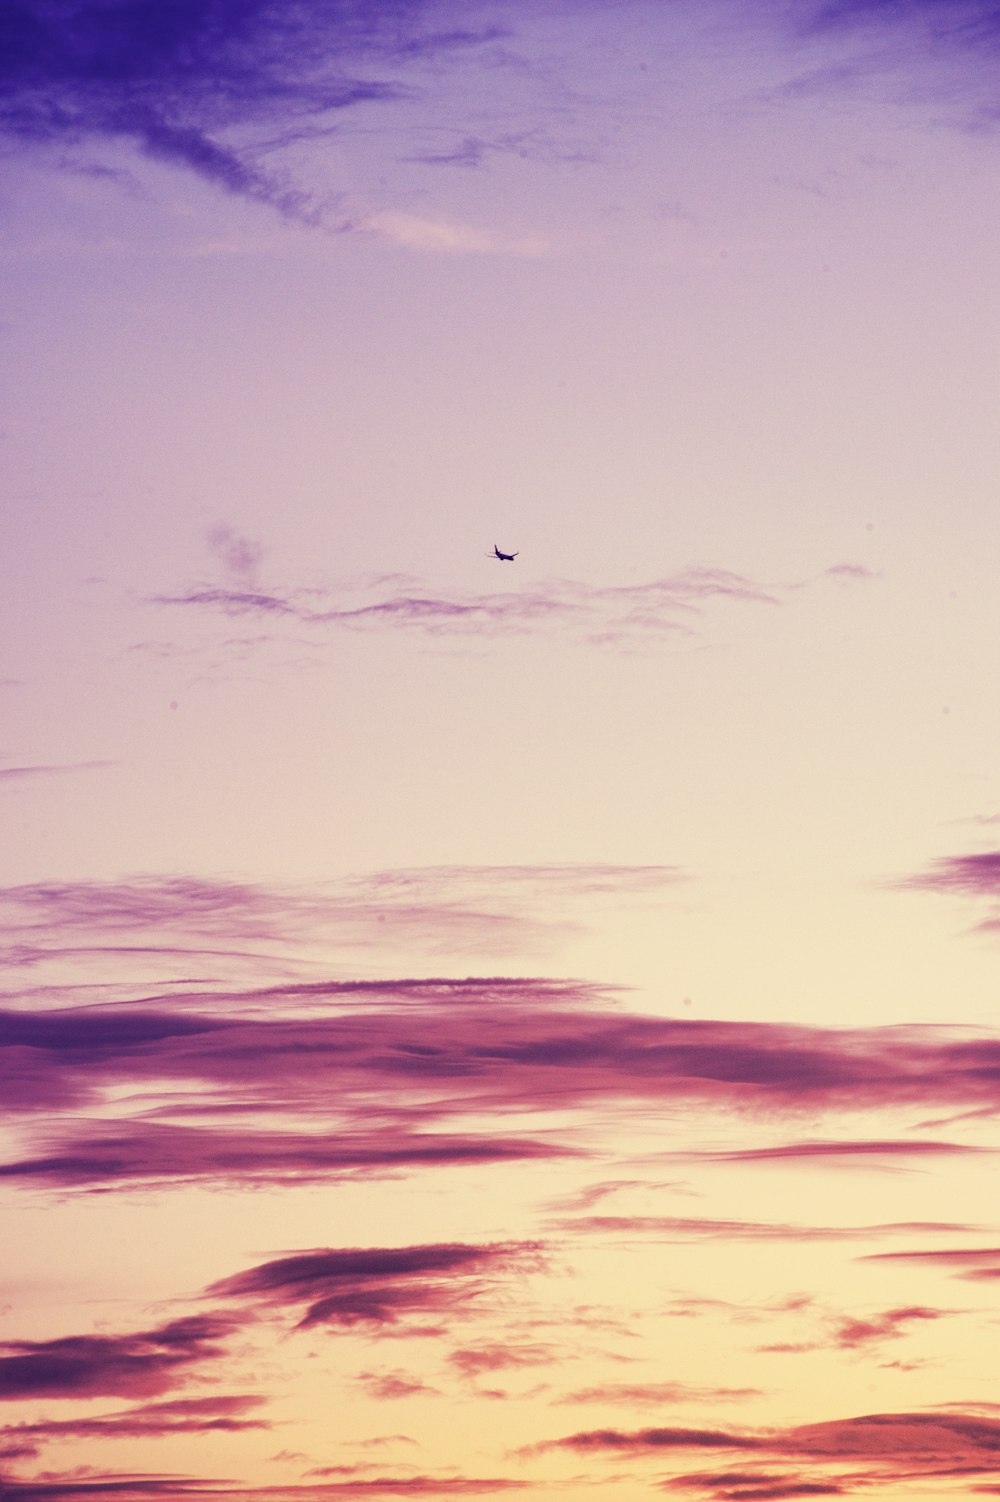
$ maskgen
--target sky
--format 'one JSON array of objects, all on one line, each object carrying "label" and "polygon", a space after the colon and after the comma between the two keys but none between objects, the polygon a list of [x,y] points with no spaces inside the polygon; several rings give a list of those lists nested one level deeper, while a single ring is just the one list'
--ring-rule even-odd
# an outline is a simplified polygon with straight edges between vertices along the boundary
[{"label": "sky", "polygon": [[978,0],[7,0],[0,12],[2,467],[0,554],[0,1494],[4,1502],[522,1498],[527,1502],[748,1502],[820,1497],[935,1502],[1000,1495],[1000,1228],[995,1189],[1000,1133],[1000,709],[995,565],[1000,547],[1000,17]]}]

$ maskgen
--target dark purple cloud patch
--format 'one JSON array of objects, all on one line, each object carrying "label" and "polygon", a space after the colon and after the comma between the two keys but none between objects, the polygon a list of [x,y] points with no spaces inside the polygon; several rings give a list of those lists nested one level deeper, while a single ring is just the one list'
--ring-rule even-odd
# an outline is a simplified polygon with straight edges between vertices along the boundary
[{"label": "dark purple cloud patch", "polygon": [[249,0],[223,5],[207,0],[163,6],[152,0],[117,0],[117,4],[50,5],[44,0],[19,0],[4,13],[0,50],[0,134],[16,142],[65,148],[128,139],[141,152],[180,167],[229,192],[270,204],[287,215],[307,219],[317,215],[317,204],[260,162],[276,141],[285,145],[334,128],[344,113],[394,103],[405,91],[400,77],[414,59],[441,57],[497,40],[496,28],[441,27],[434,21],[438,8],[421,0],[405,0],[388,8],[330,3],[326,0],[291,9],[272,0]]},{"label": "dark purple cloud patch", "polygon": [[207,1291],[210,1296],[246,1301],[261,1308],[305,1306],[297,1328],[321,1325],[348,1327],[359,1324],[375,1327],[391,1325],[411,1314],[451,1313],[480,1295],[497,1277],[539,1266],[542,1252],[539,1243],[514,1242],[473,1245],[452,1243],[386,1248],[320,1249],[291,1254],[257,1266],[213,1284]]},{"label": "dark purple cloud patch", "polygon": [[186,1127],[168,1123],[140,1122],[127,1128],[106,1126],[99,1131],[64,1139],[54,1150],[0,1164],[0,1179],[68,1187],[125,1187],[130,1184],[177,1185],[195,1180],[237,1184],[296,1184],[393,1173],[406,1169],[490,1164],[575,1156],[572,1148],[529,1138],[409,1132],[404,1129],[365,1133],[360,1125],[341,1134],[295,1133],[291,1131]]},{"label": "dark purple cloud patch", "polygon": [[920,890],[958,893],[962,895],[1000,897],[1000,850],[938,858],[926,872],[905,879],[898,885]]},{"label": "dark purple cloud patch", "polygon": [[659,1452],[665,1450],[700,1448],[723,1450],[733,1449],[752,1450],[760,1447],[761,1441],[751,1435],[725,1430],[679,1427],[651,1427],[635,1430],[602,1429],[579,1432],[545,1444],[542,1448],[566,1449],[582,1453],[605,1451],[638,1454]]},{"label": "dark purple cloud patch", "polygon": [[95,1396],[144,1397],[157,1395],[178,1384],[190,1367],[221,1354],[220,1342],[231,1328],[231,1320],[214,1315],[179,1318],[155,1329],[124,1336],[90,1335],[64,1337],[47,1341],[0,1341],[0,1400],[45,1397],[90,1397]]},{"label": "dark purple cloud patch", "polygon": [[260,1395],[240,1394],[178,1399],[148,1404],[108,1414],[70,1419],[52,1419],[14,1425],[0,1431],[0,1457],[4,1446],[26,1440],[34,1444],[77,1437],[106,1439],[121,1438],[153,1438],[179,1434],[228,1433],[271,1428],[265,1419],[247,1416],[266,1401]]},{"label": "dark purple cloud patch", "polygon": [[[334,982],[160,1000],[149,1008],[112,1006],[44,1013],[6,1012],[0,1019],[0,1070],[13,1085],[6,1106],[47,1113],[47,1139],[0,1168],[10,1180],[82,1184],[247,1176],[274,1181],[420,1166],[550,1158],[580,1150],[561,1128],[540,1136],[470,1134],[465,1121],[481,1113],[588,1110],[610,1100],[722,1110],[766,1118],[779,1113],[1000,1105],[1000,1040],[968,1030],[925,1027],[838,1030],[768,1024],[670,1019],[609,1009],[598,992],[578,985],[486,978],[458,981]],[[838,1154],[948,1156],[959,1148],[878,1138],[860,1147],[821,1140],[804,1145],[805,1156],[833,1162]],[[143,1114],[113,1126],[77,1120],[61,1130],[53,1112],[96,1108],[124,1087],[144,1093]],[[579,1229],[694,1235],[698,1226],[675,1217],[591,1217],[572,1223]],[[808,1234],[795,1228],[732,1225],[727,1234],[752,1236]],[[254,1119],[238,1125],[225,1119],[242,1111]],[[816,1228],[816,1235],[844,1235],[844,1228]]]}]

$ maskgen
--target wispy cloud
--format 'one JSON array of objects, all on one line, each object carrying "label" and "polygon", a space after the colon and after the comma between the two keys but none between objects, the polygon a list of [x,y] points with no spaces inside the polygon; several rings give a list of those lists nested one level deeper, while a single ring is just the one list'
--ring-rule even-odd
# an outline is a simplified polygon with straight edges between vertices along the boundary
[{"label": "wispy cloud", "polygon": [[409,1316],[452,1317],[484,1293],[496,1276],[539,1266],[541,1247],[536,1243],[516,1242],[484,1245],[446,1244],[388,1248],[322,1249],[299,1252],[270,1261],[215,1283],[208,1291],[210,1296],[239,1300],[261,1308],[299,1308],[298,1329],[320,1324],[347,1327],[360,1324],[377,1327],[392,1326]]},{"label": "wispy cloud", "polygon": [[[75,1502],[78,1498],[113,1496],[121,1502],[177,1502],[193,1498],[225,1498],[227,1502],[320,1502],[332,1498],[372,1498],[415,1497],[429,1499],[480,1496],[520,1490],[529,1483],[515,1478],[424,1474],[352,1476],[345,1479],[320,1479],[279,1486],[255,1486],[221,1478],[172,1476],[129,1473],[101,1474],[85,1467],[85,1474],[60,1475],[51,1473],[38,1480],[4,1480],[4,1502]],[[317,1467],[311,1474],[317,1478],[343,1477],[343,1467]]]},{"label": "wispy cloud", "polygon": [[722,601],[773,606],[789,601],[797,592],[828,577],[862,580],[874,577],[860,565],[840,564],[814,579],[767,584],[724,568],[696,565],[639,584],[605,585],[569,579],[545,580],[502,591],[443,592],[407,579],[402,585],[394,578],[370,583],[364,590],[322,593],[318,591],[209,582],[152,597],[148,604],[271,622],[276,630],[285,622],[317,631],[390,629],[418,631],[431,636],[458,635],[491,636],[559,630],[580,641],[596,645],[625,647],[693,633],[698,618],[710,603]]},{"label": "wispy cloud", "polygon": [[507,256],[531,259],[546,254],[547,242],[542,235],[516,235],[445,219],[427,217],[399,211],[382,210],[361,221],[358,227],[395,243],[424,252],[458,256],[466,255]]},{"label": "wispy cloud", "polygon": [[89,6],[56,9],[40,0],[26,0],[8,14],[0,74],[0,134],[19,142],[67,148],[126,140],[146,155],[184,169],[229,192],[264,202],[288,216],[317,221],[324,205],[265,162],[276,150],[336,129],[343,115],[395,103],[408,91],[403,79],[414,64],[478,48],[498,38],[496,29],[441,24],[441,7],[415,0],[390,9],[332,6],[317,0],[292,12],[274,1],[222,10],[205,0],[154,14],[143,0],[126,0],[111,9]]},{"label": "wispy cloud", "polygon": [[301,1184],[353,1178],[370,1179],[411,1169],[482,1165],[575,1157],[572,1147],[529,1137],[419,1132],[385,1125],[367,1135],[356,1129],[327,1134],[241,1128],[195,1128],[163,1123],[139,1122],[129,1128],[105,1126],[89,1135],[79,1135],[49,1152],[0,1165],[0,1179],[65,1187],[126,1186],[130,1183],[174,1186],[200,1179],[222,1184]]},{"label": "wispy cloud", "polygon": [[[704,1450],[715,1452],[718,1460],[710,1470],[676,1472],[663,1480],[664,1489],[694,1491],[722,1502],[750,1499],[840,1495],[885,1488],[891,1493],[904,1485],[930,1478],[954,1479],[988,1475],[1000,1468],[1000,1423],[976,1411],[925,1411],[871,1414],[784,1429],[758,1430],[668,1427],[584,1430],[532,1448],[536,1450],[562,1449],[584,1455],[663,1460],[677,1452]],[[798,1462],[795,1471],[773,1469],[774,1460]],[[728,1467],[723,1459],[727,1451],[741,1451],[739,1463]]]},{"label": "wispy cloud", "polygon": [[64,775],[87,771],[104,769],[117,765],[116,762],[99,760],[64,764],[29,764],[20,766],[0,767],[0,782]]},{"label": "wispy cloud", "polygon": [[862,1225],[820,1226],[789,1223],[668,1216],[595,1216],[567,1218],[552,1223],[554,1228],[581,1233],[624,1234],[629,1236],[646,1235],[667,1241],[727,1239],[733,1241],[824,1241],[868,1239],[896,1234],[911,1234],[916,1231],[951,1233],[975,1228],[957,1226],[951,1222],[914,1224],[909,1222]]},{"label": "wispy cloud", "polygon": [[[279,1180],[440,1164],[514,1161],[581,1150],[579,1134],[552,1127],[541,1136],[469,1130],[471,1118],[501,1111],[585,1112],[613,1102],[692,1106],[766,1120],[778,1112],[851,1112],[934,1106],[996,1107],[1000,1040],[977,1031],[926,1027],[835,1030],[783,1025],[662,1018],[610,1008],[587,986],[524,979],[458,981],[330,982],[178,997],[139,1009],[120,1006],[3,1014],[2,1097],[8,1110],[45,1113],[46,1137],[37,1150],[7,1161],[0,1170],[10,1180],[87,1184],[255,1174]],[[590,1216],[572,1221],[577,1230],[647,1230],[652,1234],[711,1234],[711,1223],[677,1218]],[[141,1093],[133,1121],[100,1122],[103,1104],[124,1087]],[[794,1229],[713,1222],[716,1231],[758,1237],[805,1234]],[[60,1127],[57,1111],[74,1112]]]},{"label": "wispy cloud", "polygon": [[761,1395],[756,1388],[704,1387],[677,1381],[661,1382],[651,1381],[644,1383],[607,1383],[566,1393],[553,1401],[559,1405],[580,1404],[608,1404],[629,1407],[660,1407],[697,1403],[722,1403],[743,1401]]},{"label": "wispy cloud", "polygon": [[215,1315],[183,1317],[156,1328],[129,1335],[81,1335],[42,1341],[0,1341],[0,1400],[45,1397],[88,1397],[108,1395],[133,1398],[158,1395],[175,1385],[188,1368],[220,1354],[219,1340],[229,1331],[230,1322]]},{"label": "wispy cloud", "polygon": [[247,1416],[266,1401],[258,1395],[248,1394],[228,1395],[216,1394],[208,1397],[182,1398],[147,1404],[107,1414],[19,1423],[0,1428],[0,1458],[20,1444],[25,1455],[34,1454],[43,1443],[71,1438],[128,1439],[149,1439],[181,1434],[228,1433],[271,1428],[267,1419]]},{"label": "wispy cloud", "polygon": [[936,1266],[960,1278],[972,1281],[989,1281],[1000,1278],[1000,1246],[987,1247],[969,1247],[945,1249],[926,1249],[868,1254],[863,1260],[878,1261],[892,1261],[903,1264]]},{"label": "wispy cloud", "polygon": [[901,890],[911,890],[989,900],[995,907],[991,915],[976,925],[978,932],[988,932],[1000,929],[1000,851],[988,850],[938,858],[924,871],[897,880],[892,885]]},{"label": "wispy cloud", "polygon": [[602,910],[628,902],[661,903],[687,876],[677,866],[566,864],[531,866],[445,866],[356,873],[318,884],[287,885],[185,876],[136,876],[120,881],[47,881],[0,888],[0,972],[8,971],[8,986],[17,976],[23,1000],[44,990],[49,1005],[60,994],[79,1003],[90,995],[103,1001],[169,987],[177,993],[240,985],[250,976],[260,985],[325,974],[332,941],[337,944],[344,965],[358,963],[366,952],[422,954],[437,964],[491,965],[514,949],[523,957],[545,957],[598,920]]}]

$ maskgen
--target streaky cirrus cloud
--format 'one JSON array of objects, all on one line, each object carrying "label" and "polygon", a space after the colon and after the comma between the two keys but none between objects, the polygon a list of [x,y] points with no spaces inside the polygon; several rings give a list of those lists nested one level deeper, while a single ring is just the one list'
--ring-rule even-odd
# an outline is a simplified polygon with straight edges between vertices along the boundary
[{"label": "streaky cirrus cloud", "polygon": [[41,1341],[0,1341],[0,1400],[46,1397],[88,1397],[110,1395],[124,1397],[153,1397],[176,1385],[190,1368],[221,1354],[220,1340],[231,1330],[231,1319],[218,1315],[195,1315],[176,1319],[158,1327],[126,1335],[80,1335]]},{"label": "streaky cirrus cloud", "polygon": [[635,1215],[594,1215],[566,1218],[553,1222],[553,1227],[567,1232],[636,1235],[647,1235],[667,1241],[710,1240],[723,1237],[729,1240],[770,1241],[776,1240],[815,1241],[863,1240],[895,1234],[911,1234],[918,1230],[947,1234],[974,1228],[947,1222],[914,1224],[909,1222],[866,1225],[817,1226],[804,1224],[671,1216]]},{"label": "streaky cirrus cloud", "polygon": [[[1000,1105],[1000,1039],[976,1029],[926,1026],[839,1030],[784,1024],[663,1018],[609,1007],[599,990],[582,984],[486,977],[459,981],[329,982],[158,998],[144,1007],[112,1005],[43,1012],[0,1010],[0,1101],[27,1121],[44,1112],[45,1131],[35,1150],[0,1164],[2,1176],[25,1182],[132,1184],[143,1178],[227,1177],[238,1160],[251,1167],[234,1134],[240,1113],[264,1176],[348,1172],[353,1166],[383,1167],[552,1157],[587,1146],[571,1128],[552,1126],[541,1137],[470,1129],[469,1118],[495,1112],[587,1111],[610,1101],[733,1112],[765,1121],[780,1113],[881,1111],[892,1108]],[[683,1234],[681,1219],[595,1216],[572,1222],[576,1228]],[[136,1093],[133,1121],[101,1122],[100,1111],[124,1087]],[[801,1234],[749,1228],[745,1235]],[[315,1136],[303,1132],[303,1116],[316,1125]]]},{"label": "streaky cirrus cloud", "polygon": [[67,775],[85,771],[106,769],[118,764],[107,760],[95,760],[64,764],[54,763],[29,764],[18,766],[0,767],[0,783]]},{"label": "streaky cirrus cloud", "polygon": [[[721,1458],[729,1451],[742,1451],[738,1464],[670,1475],[660,1483],[666,1489],[697,1490],[721,1502],[772,1495],[778,1497],[867,1493],[869,1489],[897,1490],[905,1484],[937,1477],[967,1480],[1000,1472],[1000,1422],[977,1412],[960,1410],[952,1412],[926,1411],[869,1414],[780,1429],[708,1429],[659,1426],[628,1430],[609,1428],[580,1431],[528,1449],[527,1454],[556,1448],[587,1455],[660,1460],[686,1450],[712,1450]],[[798,1462],[794,1473],[773,1471],[774,1460]],[[745,1456],[760,1455],[760,1462],[747,1462]]]},{"label": "streaky cirrus cloud", "polygon": [[297,1329],[320,1324],[348,1327],[359,1324],[377,1327],[393,1325],[407,1315],[454,1315],[485,1291],[498,1276],[539,1267],[542,1247],[537,1241],[481,1244],[452,1243],[384,1248],[311,1249],[277,1258],[216,1282],[206,1292],[211,1297],[245,1301],[261,1309],[305,1306],[298,1320]]},{"label": "streaky cirrus cloud", "polygon": [[[192,1498],[224,1499],[228,1502],[320,1502],[332,1498],[443,1497],[478,1496],[521,1490],[530,1484],[517,1478],[419,1474],[367,1476],[335,1480],[306,1480],[297,1484],[256,1486],[221,1478],[144,1474],[100,1474],[88,1470],[86,1474],[52,1475],[31,1481],[2,1477],[4,1502],[77,1502],[78,1498],[114,1496],[121,1502],[178,1502]],[[318,1478],[343,1473],[340,1467],[319,1467],[310,1474]]]},{"label": "streaky cirrus cloud", "polygon": [[222,8],[208,0],[165,8],[147,0],[122,0],[112,8],[92,1],[68,8],[34,0],[22,0],[6,12],[0,68],[0,135],[20,144],[64,148],[126,142],[147,156],[183,169],[228,192],[264,202],[290,216],[317,221],[323,205],[266,162],[276,150],[335,130],[341,115],[368,107],[391,105],[404,97],[407,66],[497,41],[499,31],[456,22],[440,5],[411,0],[380,7],[317,0],[292,10],[274,0],[249,0]]},{"label": "streaky cirrus cloud", "polygon": [[928,1158],[988,1153],[993,1150],[968,1144],[928,1139],[903,1139],[808,1140],[778,1144],[763,1147],[708,1150],[693,1149],[681,1154],[670,1155],[684,1161],[698,1162],[783,1163],[805,1158],[815,1165],[848,1166],[857,1159],[867,1171],[877,1166],[880,1161],[891,1163],[893,1159]]},{"label": "streaky cirrus cloud", "polygon": [[271,1427],[269,1420],[247,1416],[267,1400],[255,1394],[217,1394],[208,1397],[182,1398],[147,1404],[107,1414],[25,1422],[0,1428],[0,1458],[16,1444],[27,1445],[24,1454],[36,1453],[39,1446],[50,1441],[70,1438],[129,1439],[150,1439],[179,1434],[230,1433],[248,1430],[265,1430]]},{"label": "streaky cirrus cloud", "polygon": [[242,1128],[198,1128],[167,1123],[139,1122],[129,1127],[102,1125],[89,1136],[78,1135],[53,1151],[0,1166],[0,1179],[70,1187],[154,1184],[169,1188],[201,1179],[220,1184],[302,1184],[356,1178],[368,1180],[407,1169],[481,1165],[583,1156],[578,1148],[533,1137],[410,1131],[398,1124],[365,1134],[359,1128],[328,1134]]},{"label": "streaky cirrus cloud", "polygon": [[[933,862],[928,870],[900,880],[893,884],[899,888],[990,899],[1000,903],[1000,851],[990,850],[939,858]],[[1000,908],[994,914],[977,925],[978,931],[992,931],[1000,929]]]},{"label": "streaky cirrus cloud", "polygon": [[210,583],[150,597],[149,605],[180,608],[229,617],[248,617],[270,622],[276,632],[284,621],[315,629],[319,634],[332,629],[370,630],[380,628],[415,630],[432,636],[451,635],[493,636],[565,629],[574,640],[596,645],[627,647],[692,633],[707,604],[723,600],[747,604],[776,606],[791,600],[798,592],[829,577],[865,580],[875,577],[860,564],[840,564],[814,578],[785,583],[765,583],[719,566],[694,565],[640,584],[608,585],[558,578],[498,591],[445,593],[394,578],[372,582],[354,604],[343,589],[338,594],[310,589],[239,587]]},{"label": "streaky cirrus cloud", "polygon": [[[586,117],[598,101],[576,78],[577,33],[591,13],[585,3],[569,10],[566,23],[545,43],[531,28],[532,13],[505,6],[498,22],[488,11],[427,0],[396,0],[384,6],[311,0],[290,10],[278,0],[249,0],[223,7],[204,0],[164,9],[148,0],[60,7],[37,0],[21,0],[7,12],[0,56],[0,133],[10,143],[55,149],[64,168],[81,148],[98,155],[75,169],[121,175],[106,159],[118,143],[200,177],[214,187],[267,204],[288,216],[342,230],[369,227],[370,214],[347,213],[335,194],[319,195],[281,164],[290,148],[319,143],[354,120],[371,130],[374,111],[383,134],[410,134],[383,152],[433,169],[481,167],[489,152],[582,162],[600,159],[602,130]],[[766,39],[776,77],[773,93],[839,93],[888,77],[905,97],[919,76],[922,95],[937,93],[954,104],[960,123],[991,126],[998,117],[997,92],[983,63],[995,54],[998,28],[990,0],[913,0],[887,8],[873,0],[805,0],[793,7],[765,6],[751,15],[735,6],[715,6],[715,20],[742,50],[756,31]],[[480,61],[484,72],[477,93],[491,97],[492,111],[458,101],[444,124],[437,107],[445,68],[462,60]],[[505,69],[536,81],[529,94],[507,103],[493,81]],[[568,144],[551,143],[554,94],[558,98]],[[643,23],[656,35],[656,7],[649,6]],[[823,63],[814,62],[815,39],[824,43]],[[662,42],[678,44],[666,25]],[[405,223],[410,211],[390,210]]]},{"label": "streaky cirrus cloud", "polygon": [[554,1404],[563,1405],[578,1404],[609,1404],[630,1407],[657,1407],[707,1402],[714,1403],[738,1402],[761,1396],[760,1389],[745,1387],[703,1387],[679,1381],[655,1382],[641,1383],[605,1383],[597,1386],[575,1389],[552,1400]]},{"label": "streaky cirrus cloud", "polygon": [[988,1281],[1000,1278],[1000,1246],[938,1249],[925,1249],[869,1254],[858,1260],[875,1261],[893,1261],[902,1264],[935,1266],[950,1272],[956,1277],[969,1281]]},{"label": "streaky cirrus cloud", "polygon": [[[434,866],[350,874],[319,885],[301,886],[184,876],[138,875],[116,881],[44,881],[0,888],[0,913],[8,940],[0,950],[0,965],[21,969],[91,956],[145,957],[259,960],[261,968],[309,964],[314,951],[324,951],[332,934],[352,944],[384,944],[388,925],[431,952],[466,953],[517,941],[523,950],[542,947],[587,920],[586,903],[655,893],[686,878],[677,866],[568,863],[509,866]],[[539,917],[543,897],[550,916]]]}]

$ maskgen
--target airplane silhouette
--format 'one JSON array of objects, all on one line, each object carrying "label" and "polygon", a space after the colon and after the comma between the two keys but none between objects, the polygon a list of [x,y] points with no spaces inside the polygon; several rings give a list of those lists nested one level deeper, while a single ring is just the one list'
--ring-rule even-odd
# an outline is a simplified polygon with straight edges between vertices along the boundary
[{"label": "airplane silhouette", "polygon": [[496,544],[494,546],[494,554],[488,556],[494,556],[497,560],[506,561],[512,561],[518,556],[518,552],[508,554],[501,552]]}]

